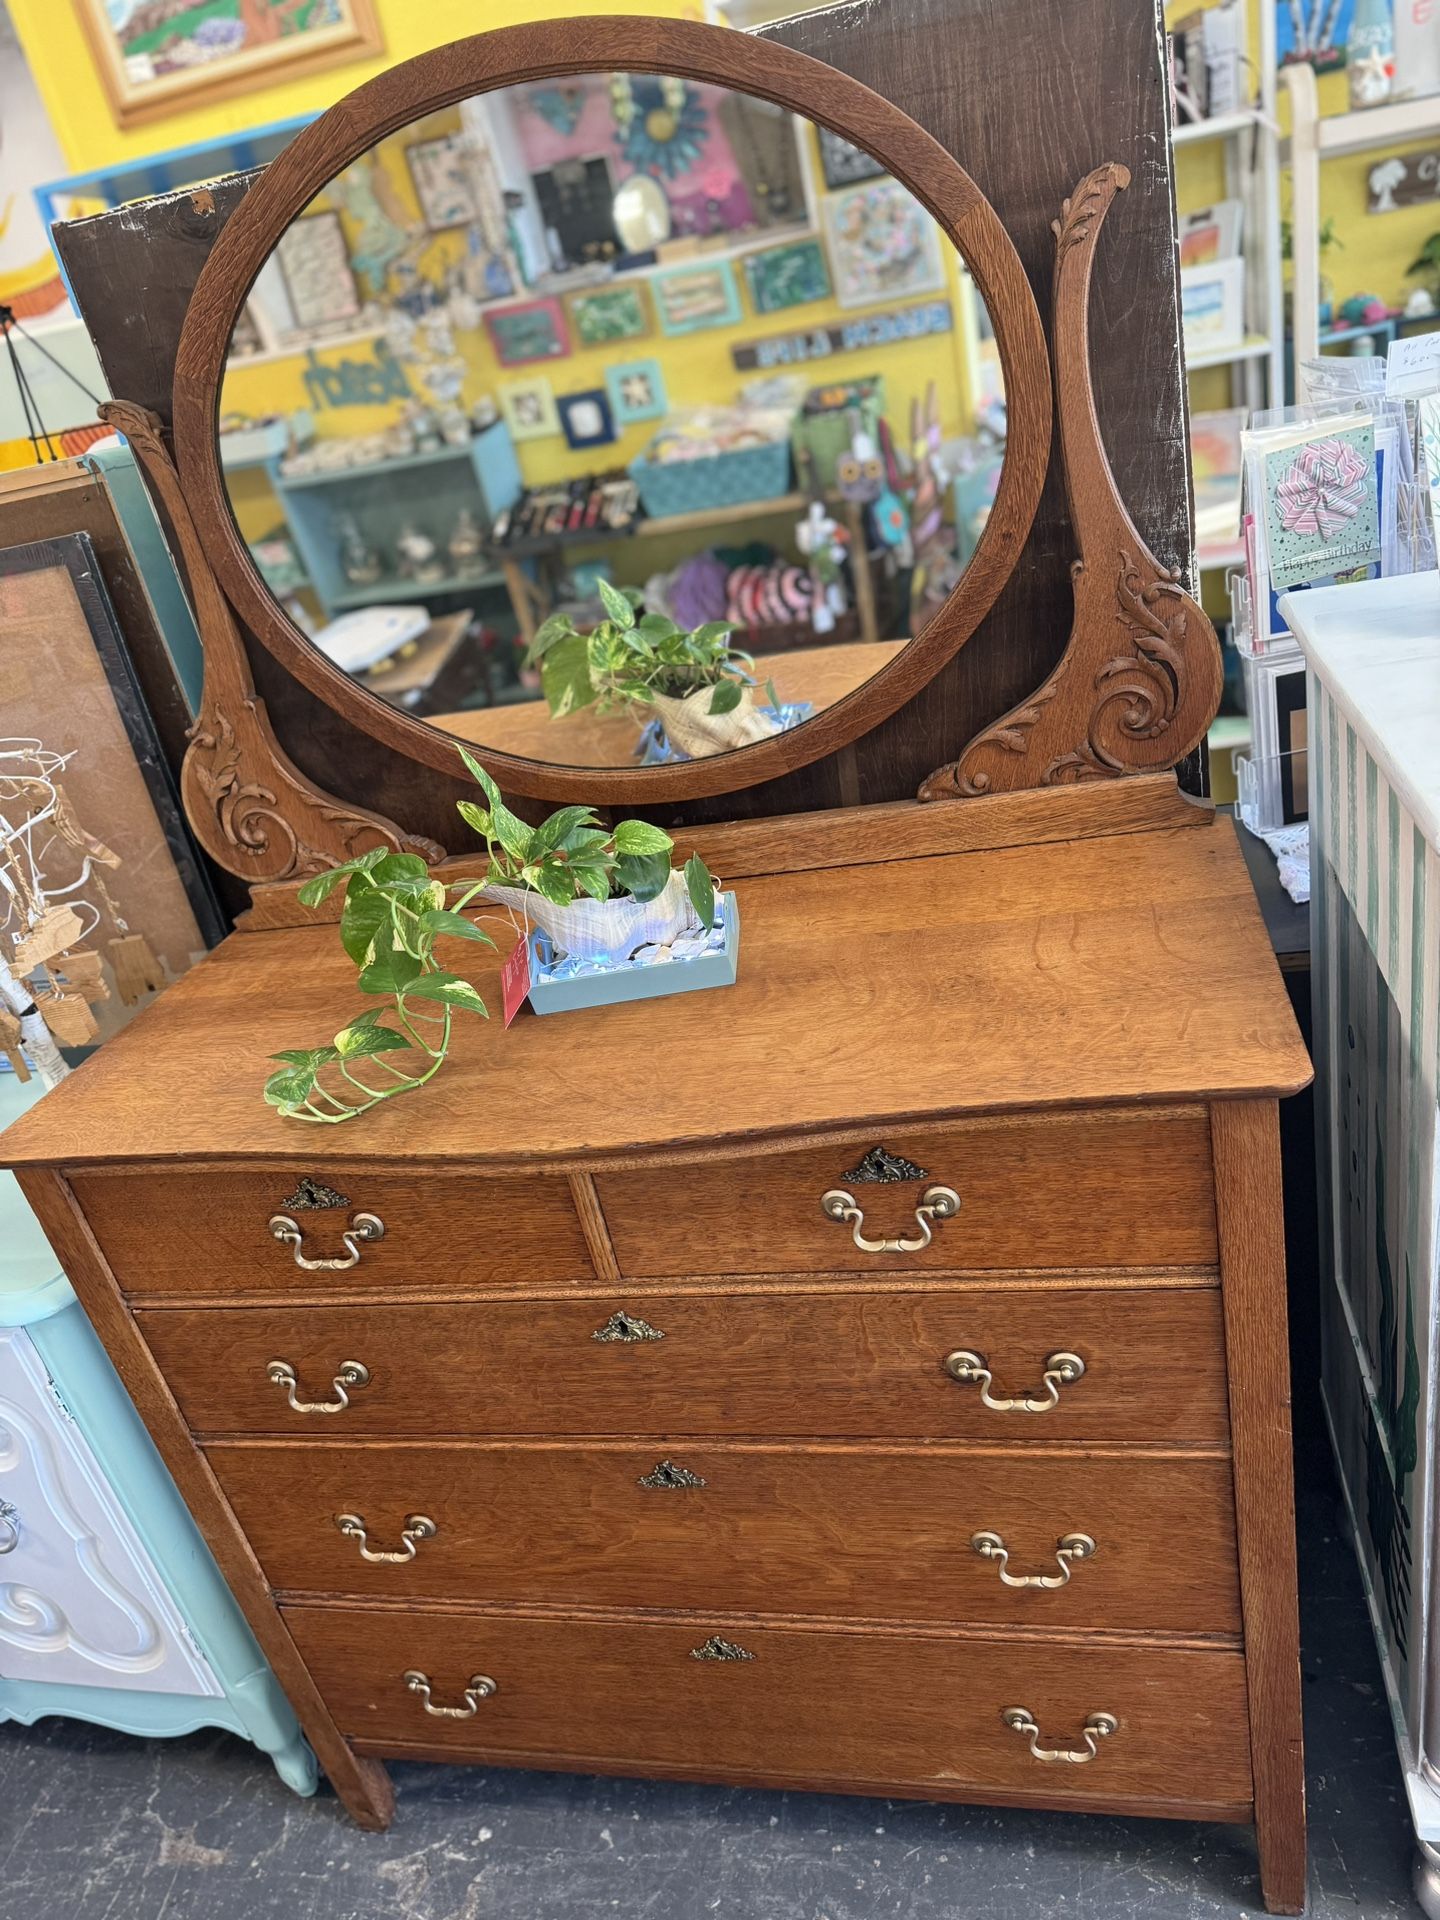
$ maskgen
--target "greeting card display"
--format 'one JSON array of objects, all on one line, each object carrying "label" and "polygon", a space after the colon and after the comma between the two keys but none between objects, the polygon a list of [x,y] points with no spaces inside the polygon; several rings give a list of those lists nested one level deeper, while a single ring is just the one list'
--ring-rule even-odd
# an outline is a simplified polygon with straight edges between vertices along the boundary
[{"label": "greeting card display", "polygon": [[1369,420],[1265,452],[1265,525],[1272,583],[1280,592],[1327,575],[1347,574],[1377,564],[1380,558],[1379,508],[1374,425]]}]

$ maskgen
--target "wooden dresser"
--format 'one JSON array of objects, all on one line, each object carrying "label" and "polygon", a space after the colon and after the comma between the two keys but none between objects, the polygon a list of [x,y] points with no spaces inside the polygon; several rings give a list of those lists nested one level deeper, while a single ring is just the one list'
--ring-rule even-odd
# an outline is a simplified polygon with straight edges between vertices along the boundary
[{"label": "wooden dresser", "polygon": [[351,970],[333,935],[284,892],[0,1142],[111,1351],[347,1807],[371,1827],[391,1818],[386,1755],[1257,1823],[1270,1908],[1303,1904],[1304,1851],[1277,1100],[1310,1075],[1231,830],[1156,780],[926,808],[907,807],[682,835],[743,883],[745,962],[734,990],[467,1030],[443,1076],[352,1129],[281,1124],[257,1096],[264,1055],[342,1018]]}]

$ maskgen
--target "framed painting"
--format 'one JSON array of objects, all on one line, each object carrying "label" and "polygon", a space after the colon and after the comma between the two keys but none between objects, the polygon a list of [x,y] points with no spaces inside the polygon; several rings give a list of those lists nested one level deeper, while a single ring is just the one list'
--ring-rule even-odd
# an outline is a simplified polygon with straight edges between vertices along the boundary
[{"label": "framed painting", "polygon": [[434,232],[469,225],[480,216],[463,147],[456,135],[444,135],[439,137],[415,142],[405,148],[405,157],[427,230]]},{"label": "framed painting", "polygon": [[650,359],[611,366],[606,370],[606,384],[613,416],[618,427],[662,418],[669,411],[662,369],[657,361]]},{"label": "framed painting", "polygon": [[0,549],[0,692],[7,736],[0,742],[0,787],[14,855],[14,831],[49,787],[50,820],[39,834],[17,836],[39,862],[38,890],[49,901],[74,911],[62,949],[37,950],[34,969],[15,895],[0,889],[0,946],[17,973],[24,971],[52,1033],[62,1046],[86,1047],[109,1036],[224,935],[224,921],[186,828],[155,729],[133,674],[116,610],[102,583],[95,549],[87,535],[77,533]]},{"label": "framed painting", "polygon": [[615,426],[607,392],[602,388],[561,396],[557,403],[567,445],[576,450],[609,444],[616,438]]},{"label": "framed painting", "polygon": [[747,255],[744,263],[751,304],[757,314],[764,315],[828,298],[833,290],[823,249],[816,239],[804,239]]},{"label": "framed painting", "polygon": [[824,198],[825,231],[837,299],[842,306],[852,307],[942,290],[946,279],[939,227],[907,190],[888,176]]},{"label": "framed painting", "polygon": [[362,310],[361,297],[347,247],[339,213],[328,211],[300,217],[289,226],[275,252],[296,328],[303,329],[337,327],[357,318]]},{"label": "framed painting", "polygon": [[642,287],[622,284],[574,293],[568,297],[569,317],[576,345],[580,347],[608,346],[625,340],[643,338],[650,332],[650,325]]},{"label": "framed painting", "polygon": [[294,79],[337,64],[374,57],[385,50],[375,0],[191,0],[183,7],[160,0],[72,0],[114,119],[122,129],[208,105],[240,93]]},{"label": "framed painting", "polygon": [[823,175],[827,189],[836,190],[885,174],[884,166],[871,155],[842,136],[818,125],[815,130],[818,139]]},{"label": "framed painting", "polygon": [[651,288],[663,333],[678,336],[738,322],[743,316],[734,270],[727,260],[700,265],[676,268],[652,277]]},{"label": "framed painting", "polygon": [[562,431],[551,384],[543,375],[525,379],[499,384],[497,388],[498,404],[513,439],[518,442],[556,436]]},{"label": "framed painting", "polygon": [[549,298],[514,306],[484,316],[484,323],[497,359],[502,366],[509,367],[568,356],[570,349],[570,340],[563,307],[556,298]]}]

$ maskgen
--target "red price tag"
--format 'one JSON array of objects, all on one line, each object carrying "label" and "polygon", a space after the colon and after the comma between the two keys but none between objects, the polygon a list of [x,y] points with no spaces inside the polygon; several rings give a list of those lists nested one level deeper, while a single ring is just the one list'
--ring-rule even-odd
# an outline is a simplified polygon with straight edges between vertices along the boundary
[{"label": "red price tag", "polygon": [[501,974],[504,1027],[508,1028],[526,1001],[530,990],[529,945],[527,938],[522,937],[504,963]]}]

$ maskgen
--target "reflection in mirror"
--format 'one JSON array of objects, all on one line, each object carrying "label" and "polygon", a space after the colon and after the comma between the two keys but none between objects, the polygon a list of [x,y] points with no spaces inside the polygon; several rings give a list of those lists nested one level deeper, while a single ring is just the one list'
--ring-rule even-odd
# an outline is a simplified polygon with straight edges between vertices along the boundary
[{"label": "reflection in mirror", "polygon": [[221,453],[233,511],[262,576],[319,650],[379,697],[474,744],[558,765],[628,767],[730,751],[800,724],[871,679],[934,616],[966,566],[993,500],[1005,449],[1004,397],[993,335],[964,263],[920,204],[861,149],[758,98],[674,78],[615,73],[505,89],[427,116],[384,140],[329,184],[292,224],[258,276],[233,338],[221,400]]}]

